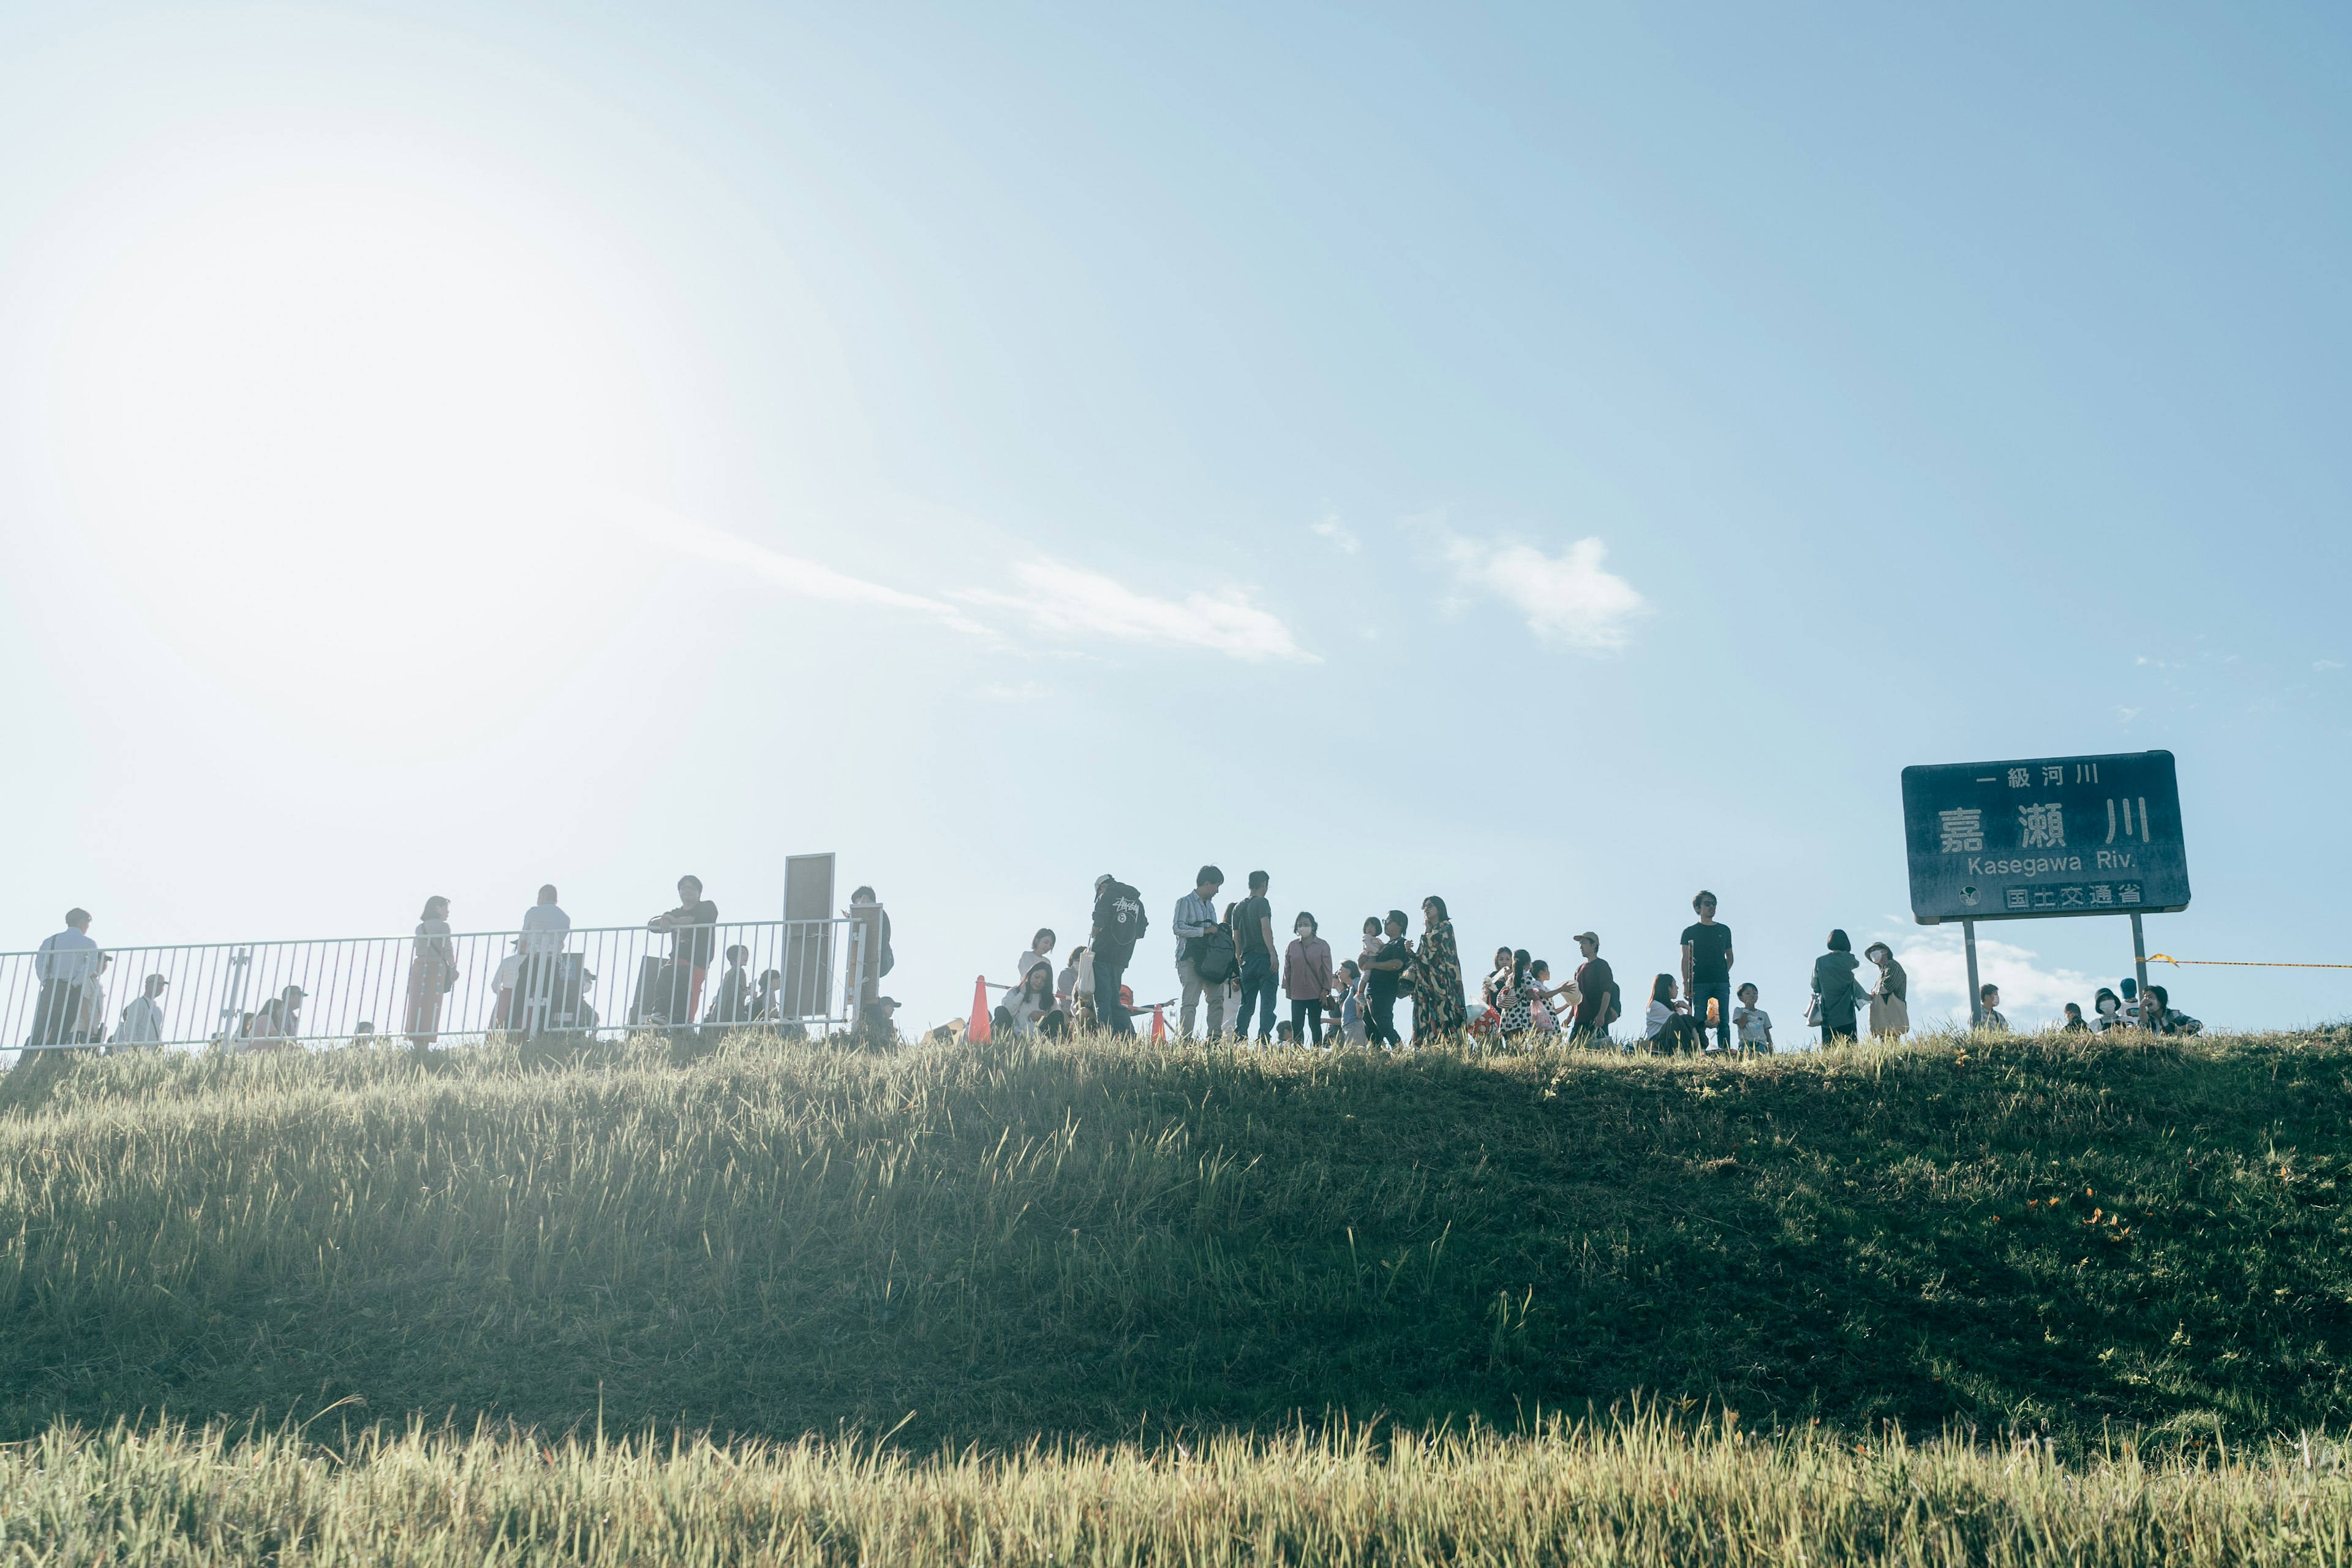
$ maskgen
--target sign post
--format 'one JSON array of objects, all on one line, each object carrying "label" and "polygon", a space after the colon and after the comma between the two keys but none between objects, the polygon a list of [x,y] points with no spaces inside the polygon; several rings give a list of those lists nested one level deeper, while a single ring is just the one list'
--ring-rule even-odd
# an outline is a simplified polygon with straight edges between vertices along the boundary
[{"label": "sign post", "polygon": [[1974,919],[1963,919],[1962,923],[1966,964],[1966,978],[1971,1030],[1980,1026],[1982,1009],[1980,986],[1976,943]]},{"label": "sign post", "polygon": [[2131,918],[2135,964],[2141,994],[2147,988],[2142,914],[2184,910],[2190,899],[2174,754],[2167,751],[1906,767],[1901,780],[1914,920],[1930,925],[1957,919],[1963,926],[1972,1026],[1982,1022],[1974,929],[1979,921],[2126,914]]}]

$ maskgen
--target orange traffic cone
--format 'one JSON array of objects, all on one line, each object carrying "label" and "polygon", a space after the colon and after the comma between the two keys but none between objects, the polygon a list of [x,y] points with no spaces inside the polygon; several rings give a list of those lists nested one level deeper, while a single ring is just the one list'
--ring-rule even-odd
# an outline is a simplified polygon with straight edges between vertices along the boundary
[{"label": "orange traffic cone", "polygon": [[992,1011],[990,1006],[987,984],[983,975],[976,979],[975,998],[967,1028],[967,1041],[976,1043],[989,1042],[992,1037]]},{"label": "orange traffic cone", "polygon": [[1164,1041],[1167,1037],[1167,1031],[1164,1019],[1164,1005],[1155,1005],[1152,1008],[1152,1020],[1150,1038],[1155,1041]]}]

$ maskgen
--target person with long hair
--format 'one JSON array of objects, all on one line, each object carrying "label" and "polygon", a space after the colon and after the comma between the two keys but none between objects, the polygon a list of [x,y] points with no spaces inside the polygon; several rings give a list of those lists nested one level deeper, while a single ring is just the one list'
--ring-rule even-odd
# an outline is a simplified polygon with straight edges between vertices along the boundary
[{"label": "person with long hair", "polygon": [[1464,984],[1455,933],[1444,898],[1430,894],[1421,905],[1424,926],[1412,969],[1413,1003],[1412,1021],[1415,1044],[1464,1032],[1467,1022]]},{"label": "person with long hair", "polygon": [[1662,1053],[1698,1050],[1704,1047],[1705,1032],[1687,1011],[1687,1004],[1678,997],[1676,981],[1671,973],[1656,974],[1645,1021],[1645,1034],[1654,1050]]},{"label": "person with long hair", "polygon": [[1857,1007],[1865,994],[1854,977],[1860,963],[1852,952],[1850,939],[1843,929],[1832,929],[1826,941],[1826,951],[1815,960],[1811,987],[1818,1003],[1818,1022],[1824,1047],[1841,1039],[1851,1042],[1857,1034]]},{"label": "person with long hair", "polygon": [[1511,982],[1513,966],[1513,951],[1507,944],[1496,949],[1490,972],[1482,980],[1482,1000],[1486,1010],[1495,1014],[1498,1019],[1507,1005],[1507,992]]},{"label": "person with long hair", "polygon": [[421,1049],[436,1043],[444,994],[453,989],[457,974],[448,921],[449,900],[437,894],[426,900],[414,935],[412,958],[406,985],[404,1032],[412,1046]]},{"label": "person with long hair", "polygon": [[1020,986],[1007,995],[1001,1010],[1001,1026],[1015,1036],[1037,1033],[1044,1019],[1050,1015],[1059,1015],[1054,986],[1055,974],[1049,963],[1032,965],[1024,975]]},{"label": "person with long hair", "polygon": [[1507,1038],[1524,1034],[1533,1027],[1532,1013],[1537,988],[1531,979],[1532,957],[1527,949],[1517,949],[1512,952],[1510,974],[1505,985],[1498,988],[1498,995],[1503,1001],[1501,1032]]},{"label": "person with long hair", "polygon": [[1879,971],[1878,984],[1869,991],[1868,1025],[1872,1038],[1900,1038],[1909,1033],[1906,972],[1885,942],[1876,942],[1865,948],[1864,957],[1876,965]]}]

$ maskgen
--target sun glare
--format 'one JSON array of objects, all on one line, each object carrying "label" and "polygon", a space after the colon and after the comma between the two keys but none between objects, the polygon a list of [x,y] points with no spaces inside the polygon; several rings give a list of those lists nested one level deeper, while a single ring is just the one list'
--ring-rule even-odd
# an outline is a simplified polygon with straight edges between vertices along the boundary
[{"label": "sun glare", "polygon": [[92,283],[62,368],[57,408],[76,501],[136,604],[178,644],[262,694],[338,728],[478,720],[548,667],[549,626],[600,616],[631,591],[625,560],[591,518],[598,496],[652,489],[659,445],[647,397],[614,323],[558,258],[494,216],[405,188],[275,188],[212,206],[159,233]]}]

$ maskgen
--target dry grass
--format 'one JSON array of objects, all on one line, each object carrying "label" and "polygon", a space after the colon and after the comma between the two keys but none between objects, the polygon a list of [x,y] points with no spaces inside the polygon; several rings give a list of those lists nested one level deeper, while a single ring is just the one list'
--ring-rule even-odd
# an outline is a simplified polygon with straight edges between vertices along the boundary
[{"label": "dry grass", "polygon": [[79,1436],[64,1429],[0,1451],[0,1546],[11,1563],[496,1564],[509,1563],[1143,1564],[1643,1564],[2168,1565],[2342,1563],[2352,1556],[2352,1489],[2332,1444],[2152,1462],[2124,1447],[2077,1466],[2038,1445],[1855,1443],[1817,1434],[1754,1441],[1727,1420],[1694,1429],[1648,1413],[1587,1425],[1547,1422],[1525,1436],[1341,1432],[1152,1447],[1077,1446],[917,1461],[869,1444],[543,1443],[521,1436],[374,1436],[331,1452],[285,1431],[231,1439],[219,1429]]}]

